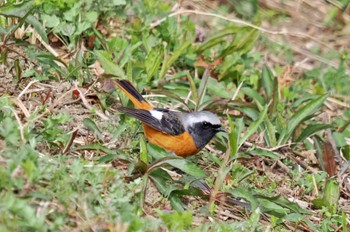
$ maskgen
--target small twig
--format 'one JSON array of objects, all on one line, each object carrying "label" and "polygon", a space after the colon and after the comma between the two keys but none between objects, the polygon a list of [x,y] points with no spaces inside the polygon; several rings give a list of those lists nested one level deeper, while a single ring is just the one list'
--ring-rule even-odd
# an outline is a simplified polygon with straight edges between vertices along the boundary
[{"label": "small twig", "polygon": [[28,89],[35,83],[39,81],[38,80],[34,80],[30,82],[27,85],[21,92],[17,97],[17,99],[13,99],[13,101],[22,111],[26,118],[28,118],[30,117],[30,113],[23,103],[21,99],[21,98],[24,94],[28,93]]},{"label": "small twig", "polygon": [[289,35],[297,37],[306,38],[310,39],[319,43],[325,46],[329,47],[329,45],[319,40],[314,37],[304,33],[297,32],[279,31],[275,31],[269,30],[264,28],[242,20],[234,18],[230,18],[220,15],[212,13],[205,12],[194,10],[186,10],[180,9],[176,11],[161,19],[160,19],[155,22],[150,24],[150,28],[152,29],[152,28],[156,27],[169,18],[172,17],[183,14],[194,14],[207,16],[214,17],[218,18],[241,25],[250,27],[258,30],[264,33],[266,33],[274,35]]},{"label": "small twig", "polygon": [[350,107],[349,104],[342,102],[334,98],[330,97],[329,97],[325,100],[335,104],[345,108],[349,108]]},{"label": "small twig", "polygon": [[[338,62],[329,60],[325,58],[318,55],[312,53],[298,46],[292,44],[288,44],[293,51],[309,58],[331,66],[335,68],[338,68],[339,64]],[[271,39],[269,40],[281,46],[283,45],[282,42],[275,39],[268,38]],[[349,74],[349,72],[350,71],[346,70],[346,73]],[[320,43],[320,44],[325,46],[324,44]]]},{"label": "small twig", "polygon": [[[38,39],[38,40],[47,50],[48,51],[54,56],[58,59],[59,59],[59,53],[57,51],[44,41],[43,40],[39,34],[36,34],[36,39]],[[54,62],[59,66],[62,68],[65,68],[64,62],[60,59],[63,63],[59,62],[55,60]]]},{"label": "small twig", "polygon": [[50,88],[53,89],[57,89],[55,90],[59,89],[59,88],[53,85],[48,84],[39,82],[35,85],[37,85]]},{"label": "small twig", "polygon": [[75,129],[73,132],[69,142],[67,144],[63,151],[63,154],[66,154],[69,150],[71,146],[72,145],[74,140],[78,133],[79,129]]},{"label": "small twig", "polygon": [[244,141],[244,145],[248,146],[249,147],[254,147],[258,148],[262,150],[270,151],[270,152],[278,150],[285,147],[288,147],[294,143],[283,144],[275,147],[268,148],[262,147],[246,141],[245,143]]},{"label": "small twig", "polygon": [[[234,93],[231,99],[231,101],[234,101],[236,98],[239,92],[243,85],[244,81],[242,81],[237,88]],[[226,109],[224,114],[227,114],[229,110],[230,109]]]},{"label": "small twig", "polygon": [[19,101],[22,96],[23,95],[24,95],[31,85],[32,85],[37,82],[38,82],[38,80],[34,80],[28,83],[28,84],[21,92],[18,96],[17,98]]},{"label": "small twig", "polygon": [[240,90],[241,89],[244,82],[243,80],[239,85],[235,91],[233,97],[232,95],[231,101],[234,101],[236,98]]},{"label": "small twig", "polygon": [[314,190],[317,197],[319,194],[317,185],[316,180],[314,175],[312,175],[312,179],[314,187]]},{"label": "small twig", "polygon": [[291,173],[290,175],[291,171],[290,168],[283,163],[279,160],[277,160],[277,164],[280,168],[281,166],[281,169],[285,171],[285,173],[291,177]]},{"label": "small twig", "polygon": [[73,90],[68,90],[68,91],[61,95],[54,103],[50,105],[49,109],[50,111],[54,109],[54,106],[55,108],[58,104],[59,103],[61,102],[63,98],[69,94],[71,94]]},{"label": "small twig", "polygon": [[[288,158],[295,162],[304,169],[307,170],[312,171],[310,172],[315,173],[315,170],[314,170],[302,161],[298,159],[292,155],[288,154],[286,154]],[[296,151],[292,150],[292,151],[294,155]]]},{"label": "small twig", "polygon": [[103,119],[106,120],[107,120],[111,119],[104,114],[98,110],[94,108],[90,105],[85,97],[85,96],[80,89],[76,86],[75,85],[75,89],[79,92],[79,96],[82,101],[83,105],[89,110],[91,110],[95,111],[96,115],[97,115]]},{"label": "small twig", "polygon": [[12,102],[16,104],[22,111],[26,118],[29,118],[30,117],[30,113],[24,105],[22,101],[20,99],[12,98]]}]

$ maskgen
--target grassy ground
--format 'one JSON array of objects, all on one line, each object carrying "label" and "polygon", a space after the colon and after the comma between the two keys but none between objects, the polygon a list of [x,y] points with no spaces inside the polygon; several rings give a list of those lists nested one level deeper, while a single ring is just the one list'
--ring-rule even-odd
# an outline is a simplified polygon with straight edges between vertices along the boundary
[{"label": "grassy ground", "polygon": [[[349,82],[350,62],[350,23],[349,8],[346,1],[313,1],[217,1],[96,1],[89,0],[51,1],[27,1],[17,3],[10,1],[0,7],[0,76],[0,231],[315,231],[348,231],[350,219],[350,146]],[[116,106],[132,104],[110,81],[116,78],[130,79],[144,95],[155,106],[185,111],[206,109],[218,114],[229,133],[219,135],[199,154],[185,159],[179,158],[146,142],[139,121],[116,112]]]}]

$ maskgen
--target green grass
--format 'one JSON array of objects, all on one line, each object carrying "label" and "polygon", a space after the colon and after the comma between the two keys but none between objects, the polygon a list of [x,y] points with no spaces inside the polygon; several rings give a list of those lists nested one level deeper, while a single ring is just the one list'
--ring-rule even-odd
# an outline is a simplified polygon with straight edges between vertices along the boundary
[{"label": "green grass", "polygon": [[[142,1],[25,1],[16,4],[11,1],[0,7],[0,54],[4,72],[0,78],[0,231],[159,231],[284,231],[297,230],[320,231],[348,231],[348,212],[343,202],[349,201],[345,192],[347,170],[350,158],[348,139],[350,135],[348,106],[349,52],[338,50],[324,51],[320,45],[311,48],[312,58],[319,56],[333,62],[328,64],[321,60],[313,60],[312,67],[298,72],[289,68],[301,55],[293,50],[300,42],[296,40],[271,42],[269,33],[261,29],[235,24],[228,20],[206,15],[201,25],[191,16],[170,17],[161,21],[172,9],[174,2]],[[116,112],[115,106],[132,104],[109,80],[116,78],[129,79],[155,106],[183,110],[209,110],[219,114],[229,133],[219,135],[199,155],[182,159],[146,142],[139,121]],[[260,7],[256,0],[243,3],[222,5],[218,8],[223,15],[233,11],[243,19],[250,19],[258,26],[262,21],[277,24],[288,19],[288,13]],[[204,40],[200,42],[197,26],[203,26],[205,33]],[[337,24],[336,18],[329,17],[325,26]],[[32,29],[20,34],[23,25]],[[292,83],[282,82],[289,77]]]}]

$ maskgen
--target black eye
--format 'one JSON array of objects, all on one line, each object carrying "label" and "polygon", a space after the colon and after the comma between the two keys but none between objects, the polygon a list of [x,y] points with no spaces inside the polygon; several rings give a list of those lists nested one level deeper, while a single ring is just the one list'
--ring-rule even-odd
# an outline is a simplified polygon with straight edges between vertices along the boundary
[{"label": "black eye", "polygon": [[211,124],[205,121],[203,122],[202,123],[202,127],[205,129],[209,128]]}]

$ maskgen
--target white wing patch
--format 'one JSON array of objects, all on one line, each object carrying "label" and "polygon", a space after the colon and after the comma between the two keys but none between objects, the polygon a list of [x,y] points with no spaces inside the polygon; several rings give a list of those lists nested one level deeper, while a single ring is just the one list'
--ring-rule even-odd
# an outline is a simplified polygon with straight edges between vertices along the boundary
[{"label": "white wing patch", "polygon": [[163,117],[163,112],[162,112],[155,110],[150,110],[149,112],[151,113],[152,117],[156,118],[157,120],[161,121],[161,120]]}]

